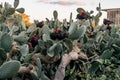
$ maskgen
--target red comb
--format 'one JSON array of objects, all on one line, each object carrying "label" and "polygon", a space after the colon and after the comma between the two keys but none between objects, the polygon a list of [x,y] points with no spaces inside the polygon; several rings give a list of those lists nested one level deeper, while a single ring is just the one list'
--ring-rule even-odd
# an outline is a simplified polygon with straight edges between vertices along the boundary
[{"label": "red comb", "polygon": [[30,42],[27,44],[31,47],[32,47],[32,43]]},{"label": "red comb", "polygon": [[83,10],[80,10],[79,14],[82,15],[83,14]]},{"label": "red comb", "polygon": [[41,23],[44,25],[44,21],[42,19]]}]

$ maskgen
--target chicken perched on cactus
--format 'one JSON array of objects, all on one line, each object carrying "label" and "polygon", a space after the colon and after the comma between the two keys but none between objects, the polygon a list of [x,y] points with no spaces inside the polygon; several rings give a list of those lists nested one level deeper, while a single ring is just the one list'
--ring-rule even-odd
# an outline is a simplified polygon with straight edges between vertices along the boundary
[{"label": "chicken perched on cactus", "polygon": [[78,15],[77,13],[76,19],[82,20],[83,19],[88,19],[92,18],[88,13],[82,10],[80,10]]},{"label": "chicken perched on cactus", "polygon": [[107,19],[104,19],[103,22],[104,25],[107,25],[107,28],[110,32],[111,28],[110,24],[114,23],[114,22]]},{"label": "chicken perched on cactus", "polygon": [[103,24],[108,25],[113,23],[114,22],[107,19],[104,19],[103,22]]},{"label": "chicken perched on cactus", "polygon": [[40,21],[42,22],[38,22],[36,25],[36,27],[38,27],[42,28],[44,24],[44,21]]},{"label": "chicken perched on cactus", "polygon": [[50,38],[53,40],[58,40],[56,39],[61,40],[62,40],[68,37],[68,33],[60,30],[61,29],[56,28],[58,29],[56,29],[51,33],[50,34]]},{"label": "chicken perched on cactus", "polygon": [[33,47],[34,48],[38,43],[38,39],[36,35],[34,35],[28,42],[29,47]]}]

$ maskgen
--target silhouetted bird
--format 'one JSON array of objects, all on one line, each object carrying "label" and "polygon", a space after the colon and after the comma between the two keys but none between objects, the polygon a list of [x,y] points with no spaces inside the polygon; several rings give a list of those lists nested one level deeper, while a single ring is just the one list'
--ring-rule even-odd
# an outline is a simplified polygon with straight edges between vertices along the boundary
[{"label": "silhouetted bird", "polygon": [[111,28],[110,24],[114,23],[114,22],[107,19],[104,19],[103,22],[104,25],[107,25],[107,29],[111,32]]},{"label": "silhouetted bird", "polygon": [[104,19],[103,22],[103,24],[108,25],[113,23],[114,22],[107,19]]},{"label": "silhouetted bird", "polygon": [[38,43],[38,39],[36,35],[34,35],[28,42],[29,47],[33,47],[34,48]]},{"label": "silhouetted bird", "polygon": [[80,20],[84,19],[88,19],[92,18],[92,17],[82,10],[81,9],[79,15],[78,13],[76,19],[80,19]]},{"label": "silhouetted bird", "polygon": [[50,38],[53,40],[57,40],[55,39],[62,40],[68,37],[68,33],[60,30],[56,29],[54,32],[50,33]]},{"label": "silhouetted bird", "polygon": [[44,21],[40,21],[42,22],[39,22],[35,25],[38,27],[42,28],[44,24]]}]

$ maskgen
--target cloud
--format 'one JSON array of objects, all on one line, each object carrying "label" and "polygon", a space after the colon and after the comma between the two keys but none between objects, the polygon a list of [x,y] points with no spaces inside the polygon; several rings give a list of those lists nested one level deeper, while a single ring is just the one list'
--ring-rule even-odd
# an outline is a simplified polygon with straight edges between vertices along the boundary
[{"label": "cloud", "polygon": [[37,2],[48,4],[53,4],[65,6],[76,5],[82,6],[87,5],[83,2],[81,2],[77,0],[72,1],[68,0],[57,0],[59,1],[51,0],[40,0]]},{"label": "cloud", "polygon": [[90,5],[93,6],[98,5],[94,2],[91,2]]}]

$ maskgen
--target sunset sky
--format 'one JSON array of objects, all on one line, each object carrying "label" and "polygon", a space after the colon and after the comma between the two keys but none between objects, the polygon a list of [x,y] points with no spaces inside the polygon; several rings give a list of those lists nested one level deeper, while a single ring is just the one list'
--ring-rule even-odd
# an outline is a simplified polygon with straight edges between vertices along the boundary
[{"label": "sunset sky", "polygon": [[[120,8],[120,0],[20,0],[20,3],[18,7],[22,7],[25,8],[25,13],[29,15],[32,22],[34,19],[37,20],[35,19],[40,20],[45,20],[46,17],[50,19],[53,18],[53,11],[56,10],[58,11],[58,17],[60,20],[64,20],[62,19],[67,18],[68,21],[69,17],[69,16],[72,11],[73,15],[73,19],[75,20],[77,19],[75,19],[77,14],[76,9],[80,7],[84,8],[87,11],[94,10],[95,12],[97,5],[98,7],[99,1],[101,4],[102,9],[111,8]],[[8,2],[13,5],[14,0],[0,0],[0,4],[1,2],[5,3],[3,2]],[[101,22],[102,22],[102,19],[105,18],[106,18],[106,14],[104,11],[103,14],[101,18]]]}]

